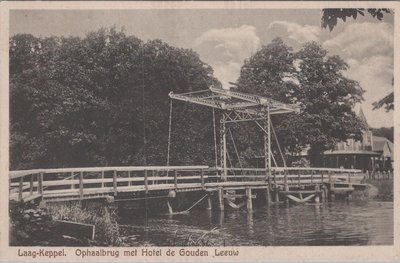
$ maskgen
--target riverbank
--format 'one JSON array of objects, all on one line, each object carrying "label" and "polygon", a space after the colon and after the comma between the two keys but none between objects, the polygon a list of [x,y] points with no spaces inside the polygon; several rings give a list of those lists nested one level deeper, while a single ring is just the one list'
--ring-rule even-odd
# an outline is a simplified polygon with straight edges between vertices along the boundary
[{"label": "riverbank", "polygon": [[[96,202],[88,202],[80,204],[79,202],[71,202],[47,204],[45,208],[35,204],[10,202],[10,246],[31,246],[35,245],[40,246],[121,246],[122,244],[119,227],[117,223],[117,216],[114,210],[110,209],[102,203]],[[94,225],[95,229],[95,235],[93,240],[91,239],[74,236],[68,236],[60,234],[56,230],[58,220]]]},{"label": "riverbank", "polygon": [[393,189],[393,179],[367,179],[365,183],[370,185],[375,188],[374,191],[373,195],[369,195],[373,200],[382,201],[388,201],[393,202],[394,198]]}]

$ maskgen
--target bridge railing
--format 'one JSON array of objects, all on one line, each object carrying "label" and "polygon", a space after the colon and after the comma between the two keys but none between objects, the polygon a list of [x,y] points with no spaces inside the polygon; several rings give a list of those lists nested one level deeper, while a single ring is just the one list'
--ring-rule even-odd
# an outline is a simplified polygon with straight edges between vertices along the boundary
[{"label": "bridge railing", "polygon": [[[302,184],[309,183],[311,184],[319,182],[341,182],[339,181],[350,183],[360,182],[364,178],[365,174],[362,173],[362,170],[354,169],[319,168],[311,167],[272,167],[270,179],[268,176],[268,171],[264,168],[227,168],[227,180],[239,180],[244,177],[247,180],[251,179],[257,181],[267,180],[276,184],[282,184],[286,183],[291,184]],[[224,169],[218,168],[221,173]]]},{"label": "bridge railing", "polygon": [[11,171],[9,177],[10,195],[10,199],[19,200],[30,200],[46,194],[59,195],[78,195],[82,197],[84,192],[97,193],[115,192],[127,190],[131,188],[142,188],[145,192],[150,188],[154,188],[158,185],[163,185],[168,184],[173,188],[177,188],[178,184],[198,182],[200,186],[204,184],[210,175],[206,173],[208,166],[153,166],[139,167],[100,167],[78,168],[41,169],[18,171]]},{"label": "bridge railing", "polygon": [[[100,167],[78,168],[43,169],[16,171],[11,171],[9,178],[10,199],[27,201],[43,196],[75,196],[80,200],[85,195],[108,194],[121,192],[159,190],[198,187],[205,188],[206,184],[225,182],[220,174],[224,171],[220,168],[211,168],[207,166],[146,166],[136,167]],[[292,167],[288,168],[274,167],[271,172],[271,178],[267,178],[267,171],[262,168],[228,168],[226,182],[270,182],[276,184],[311,184],[319,182],[343,181],[352,182],[362,170],[335,169],[325,168],[308,168]]]}]

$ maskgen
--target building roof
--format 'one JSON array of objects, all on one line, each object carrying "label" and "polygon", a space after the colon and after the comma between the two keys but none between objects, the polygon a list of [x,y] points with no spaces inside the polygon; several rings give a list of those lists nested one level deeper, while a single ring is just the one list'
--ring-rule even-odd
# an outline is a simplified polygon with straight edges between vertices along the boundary
[{"label": "building roof", "polygon": [[360,107],[359,111],[358,116],[362,123],[363,128],[368,131],[369,129],[369,125],[365,116],[361,107]]},{"label": "building roof", "polygon": [[379,156],[380,154],[374,151],[370,151],[356,150],[329,150],[324,152],[324,155],[366,155],[375,156]]},{"label": "building roof", "polygon": [[390,151],[391,152],[393,153],[394,147],[393,143],[391,141],[384,137],[378,136],[373,136],[373,147],[374,151],[376,151],[380,152],[384,151],[384,147],[386,143],[387,144]]}]

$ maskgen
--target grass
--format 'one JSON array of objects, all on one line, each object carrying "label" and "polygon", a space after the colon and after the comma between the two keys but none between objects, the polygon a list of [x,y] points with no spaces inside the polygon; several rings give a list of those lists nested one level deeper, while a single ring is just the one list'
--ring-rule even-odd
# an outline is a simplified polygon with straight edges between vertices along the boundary
[{"label": "grass", "polygon": [[382,201],[393,201],[393,179],[368,179],[367,178],[366,183],[371,185],[376,188],[377,192],[375,196],[374,195],[374,199]]},{"label": "grass", "polygon": [[117,216],[113,211],[109,209],[103,204],[94,202],[90,202],[83,205],[73,202],[66,203],[59,203],[49,204],[49,211],[55,220],[65,220],[95,225],[95,245],[119,246],[122,243],[120,235],[120,230],[116,220]]}]

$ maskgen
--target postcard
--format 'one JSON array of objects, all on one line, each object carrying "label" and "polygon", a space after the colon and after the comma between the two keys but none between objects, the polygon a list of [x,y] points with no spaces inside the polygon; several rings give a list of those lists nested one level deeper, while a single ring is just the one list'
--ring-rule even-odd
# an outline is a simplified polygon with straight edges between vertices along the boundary
[{"label": "postcard", "polygon": [[398,2],[356,2],[222,1],[217,2],[131,1],[12,1],[1,3],[0,167],[3,180],[1,195],[0,259],[26,262],[63,261],[220,261],[391,260],[400,260],[399,225],[399,122],[397,106],[399,102],[399,18],[400,6]]}]

